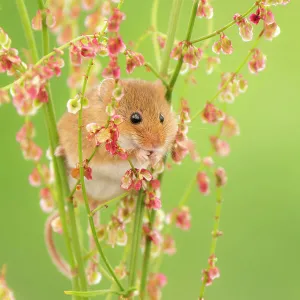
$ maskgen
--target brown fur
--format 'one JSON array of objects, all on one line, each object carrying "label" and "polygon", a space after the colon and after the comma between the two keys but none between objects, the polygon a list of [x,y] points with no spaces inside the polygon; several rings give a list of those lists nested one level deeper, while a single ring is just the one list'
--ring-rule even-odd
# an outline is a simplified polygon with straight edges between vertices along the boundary
[{"label": "brown fur", "polygon": [[[124,118],[124,122],[119,127],[120,135],[129,135],[141,148],[152,151],[153,146],[160,146],[165,148],[165,151],[169,150],[175,136],[177,128],[176,122],[169,105],[164,97],[165,91],[161,83],[157,82],[153,83],[140,80],[124,80],[120,82],[124,89],[125,93],[116,112]],[[91,90],[87,95],[89,102],[89,107],[83,110],[83,157],[88,158],[94,150],[95,142],[87,140],[85,126],[90,123],[94,122],[102,126],[106,123],[107,115],[105,112],[105,106],[110,100],[114,84],[114,80],[105,80],[100,86]],[[78,161],[78,115],[76,115],[66,112],[58,123],[59,136],[61,145],[64,149],[66,157],[73,161]],[[91,166],[105,162],[117,163],[120,159],[109,154],[103,147],[99,148],[91,163]],[[130,122],[130,115],[135,112],[140,112],[144,120],[139,124],[135,125]],[[160,123],[159,118],[161,112],[165,119],[163,124]]]}]

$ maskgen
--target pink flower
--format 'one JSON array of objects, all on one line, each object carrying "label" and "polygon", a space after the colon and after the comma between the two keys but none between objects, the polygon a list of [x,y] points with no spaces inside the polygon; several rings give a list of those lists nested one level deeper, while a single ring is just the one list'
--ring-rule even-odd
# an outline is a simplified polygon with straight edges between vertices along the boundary
[{"label": "pink flower", "polygon": [[114,36],[116,37],[111,37],[108,39],[107,48],[110,55],[114,56],[120,53],[125,51],[126,49],[126,47],[124,43],[123,42],[122,38],[119,36]]},{"label": "pink flower", "polygon": [[139,190],[142,188],[145,189],[147,181],[151,181],[152,177],[152,175],[148,170],[144,169],[135,169],[135,173],[132,169],[128,169],[124,175],[121,180],[121,187],[126,190],[132,190],[130,189]]},{"label": "pink flower", "polygon": [[223,186],[225,185],[227,181],[227,177],[225,169],[221,167],[217,168],[215,172],[216,182],[216,186],[219,187]]},{"label": "pink flower", "polygon": [[208,0],[201,0],[199,4],[197,12],[197,16],[201,18],[211,19],[213,16],[213,7],[210,5]]},{"label": "pink flower", "polygon": [[217,124],[218,122],[223,120],[225,116],[225,114],[219,109],[214,105],[211,103],[207,102],[207,103],[202,113],[202,121],[205,123],[213,124]]},{"label": "pink flower", "polygon": [[22,63],[22,62],[19,56],[18,57],[18,52],[16,49],[12,48],[5,50],[1,53],[0,54],[0,73],[8,72],[6,74],[10,76],[15,74],[16,70],[18,70],[20,67]]},{"label": "pink flower", "polygon": [[37,31],[42,29],[42,17],[41,10],[38,10],[35,16],[32,20],[32,27],[34,30],[38,30]]},{"label": "pink flower", "polygon": [[108,20],[108,26],[107,28],[108,32],[118,32],[119,30],[120,24],[124,19],[125,21],[125,14],[121,12],[121,11],[116,8],[114,8],[113,13]]},{"label": "pink flower", "polygon": [[253,37],[253,28],[250,22],[245,18],[244,18],[239,14],[235,14],[234,17],[234,19],[239,28],[239,33],[243,40],[244,41],[251,41]]},{"label": "pink flower", "polygon": [[204,157],[202,160],[203,164],[208,167],[212,167],[214,164],[213,158],[210,156],[206,156],[208,157]]},{"label": "pink flower", "polygon": [[208,195],[210,191],[209,190],[209,178],[206,173],[207,172],[202,171],[197,173],[197,182],[199,190],[203,195]]},{"label": "pink flower", "polygon": [[206,70],[207,74],[211,74],[213,71],[216,65],[221,63],[221,61],[219,57],[208,57],[207,59],[207,63]]},{"label": "pink flower", "polygon": [[183,42],[179,42],[172,50],[170,54],[171,55],[169,56],[175,60],[179,60],[181,58],[184,44]]},{"label": "pink flower", "polygon": [[161,290],[167,283],[167,278],[164,274],[160,273],[153,273],[149,275],[149,278],[147,284],[147,290],[149,295],[149,299],[152,300],[157,300],[161,299]]},{"label": "pink flower", "polygon": [[151,240],[154,245],[159,245],[161,244],[163,240],[161,235],[158,230],[154,229],[151,230],[149,226],[145,224],[143,226],[143,230],[146,236]]},{"label": "pink flower", "polygon": [[29,182],[32,186],[37,187],[41,185],[41,178],[39,172],[37,168],[34,168],[32,172],[29,176]]},{"label": "pink flower", "polygon": [[240,132],[238,124],[234,118],[230,116],[226,116],[222,124],[221,133],[221,134],[226,136],[229,137],[235,136],[240,134]]},{"label": "pink flower", "polygon": [[9,94],[8,96],[8,91],[6,90],[1,90],[0,88],[0,105],[5,103],[9,103],[10,101]]},{"label": "pink flower", "polygon": [[184,206],[184,207],[179,208],[176,210],[175,211],[175,218],[176,226],[181,229],[184,230],[189,230],[191,226],[191,219],[190,212],[188,207]]},{"label": "pink flower", "polygon": [[166,41],[166,37],[159,34],[157,36],[158,43],[161,49],[164,49],[165,47]]},{"label": "pink flower", "polygon": [[275,22],[271,24],[267,24],[265,23],[264,33],[263,34],[266,39],[271,41],[280,34],[280,28]]},{"label": "pink flower", "polygon": [[146,206],[148,209],[152,209],[157,210],[161,208],[161,200],[157,197],[156,196],[153,192],[148,192],[145,201]]},{"label": "pink flower", "polygon": [[214,149],[219,156],[228,156],[230,152],[230,148],[229,144],[225,141],[220,139],[215,136],[211,136],[213,137],[210,137],[210,140]]},{"label": "pink flower", "polygon": [[126,53],[126,69],[127,73],[131,74],[136,67],[143,66],[145,62],[143,55],[139,53],[131,51],[132,50],[127,50]]},{"label": "pink flower", "polygon": [[111,55],[110,60],[110,61],[107,67],[103,70],[102,75],[105,78],[109,78],[114,77],[112,78],[119,79],[120,77],[120,68],[118,64],[117,57],[112,57]]},{"label": "pink flower", "polygon": [[[52,212],[54,208],[54,203],[50,190],[47,188],[42,188],[40,191],[40,206],[43,212],[48,213]],[[58,223],[58,220],[57,221]],[[60,225],[61,227],[61,224]]]},{"label": "pink flower", "polygon": [[61,220],[59,216],[55,218],[54,218],[51,223],[51,225],[53,232],[55,232],[59,234],[62,234],[63,232],[63,230]]},{"label": "pink flower", "polygon": [[212,47],[212,51],[216,53],[216,54],[220,54],[221,50],[223,54],[232,54],[233,50],[232,43],[224,33],[221,33],[220,36],[220,40],[215,42]]},{"label": "pink flower", "polygon": [[175,241],[170,235],[166,235],[164,238],[163,245],[163,252],[169,255],[174,255],[176,252],[176,248]]},{"label": "pink flower", "polygon": [[183,52],[183,62],[187,63],[191,68],[196,68],[203,54],[203,51],[199,48],[197,48],[191,44],[186,47],[184,47]]},{"label": "pink flower", "polygon": [[32,139],[35,135],[35,130],[33,125],[32,122],[28,121],[30,122],[26,122],[21,129],[17,132],[16,137],[16,141],[20,143],[27,140],[28,139]]},{"label": "pink flower", "polygon": [[259,10],[257,10],[257,11],[254,15],[254,13],[250,15],[249,19],[253,24],[257,25],[259,23],[260,19],[261,19],[259,14]]},{"label": "pink flower", "polygon": [[96,3],[96,0],[82,0],[82,8],[85,10],[89,10],[93,9]]},{"label": "pink flower", "polygon": [[250,72],[254,74],[256,74],[264,70],[266,66],[266,56],[258,49],[254,49],[253,52],[252,59],[249,61],[248,66]]}]

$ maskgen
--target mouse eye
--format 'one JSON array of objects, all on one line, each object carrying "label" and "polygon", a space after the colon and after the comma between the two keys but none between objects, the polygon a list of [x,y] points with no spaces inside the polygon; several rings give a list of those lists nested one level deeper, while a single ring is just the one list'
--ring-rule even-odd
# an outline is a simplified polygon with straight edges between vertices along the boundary
[{"label": "mouse eye", "polygon": [[142,122],[142,116],[137,112],[136,112],[132,114],[130,118],[131,122],[131,123],[136,124],[138,124]]},{"label": "mouse eye", "polygon": [[159,119],[162,124],[164,121],[164,117],[161,113],[159,116]]}]

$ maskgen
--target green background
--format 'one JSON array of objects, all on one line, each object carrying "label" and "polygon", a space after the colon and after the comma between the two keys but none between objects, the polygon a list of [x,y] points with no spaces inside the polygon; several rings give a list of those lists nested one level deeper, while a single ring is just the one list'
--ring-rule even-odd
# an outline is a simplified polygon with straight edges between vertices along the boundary
[{"label": "green background", "polygon": [[[300,170],[299,166],[300,138],[299,98],[300,90],[299,70],[300,66],[299,17],[300,1],[292,1],[287,7],[275,7],[274,12],[282,33],[272,42],[262,41],[260,46],[268,58],[266,70],[257,76],[251,75],[246,67],[241,71],[249,81],[249,88],[246,94],[239,96],[234,104],[229,106],[228,112],[238,120],[242,134],[230,141],[232,152],[228,158],[218,159],[218,163],[226,168],[229,178],[228,184],[224,190],[224,202],[221,219],[221,228],[225,235],[219,239],[217,248],[218,264],[222,274],[206,292],[206,299],[241,300],[255,299],[296,300],[300,295],[299,274],[300,220],[299,216],[300,202]],[[38,201],[38,190],[29,186],[27,178],[33,164],[24,160],[14,136],[24,122],[16,113],[12,105],[5,105],[0,108],[0,132],[1,136],[0,159],[0,264],[8,264],[8,282],[14,291],[18,300],[33,300],[68,299],[61,292],[70,288],[68,281],[58,273],[51,263],[45,248],[43,238],[43,226],[47,216],[41,212]],[[195,188],[189,201],[192,213],[192,228],[187,233],[176,230],[177,255],[164,258],[162,270],[168,277],[168,284],[163,291],[163,299],[196,299],[200,288],[201,269],[206,266],[210,246],[215,200],[215,194],[203,198]],[[225,33],[233,40],[235,52],[232,56],[221,56],[222,62],[219,71],[210,76],[205,75],[203,62],[195,73],[198,83],[185,94],[192,107],[192,113],[203,106],[204,102],[215,94],[221,71],[233,71],[242,61],[251,45],[242,42],[234,26]],[[187,157],[183,165],[175,167],[167,174],[163,190],[163,208],[168,210],[176,205],[198,166]],[[125,1],[124,8],[128,19],[122,24],[122,34],[125,41],[136,40],[150,25],[151,1]],[[26,43],[14,1],[1,0],[0,24],[12,38],[13,46],[19,49],[26,48]],[[246,11],[252,4],[252,0],[236,1],[213,1],[215,11],[214,28],[218,28],[230,21],[234,13]],[[52,87],[58,117],[64,112],[69,93],[66,84],[67,68],[65,66],[62,77],[53,80]],[[209,149],[208,136],[217,129],[205,126],[198,119],[190,130],[190,137],[196,141],[201,154],[206,155]],[[186,31],[192,0],[184,0],[176,38],[183,39]],[[171,1],[160,0],[158,23],[160,31],[166,31]],[[38,130],[37,143],[47,147],[47,139],[42,114],[33,118]],[[149,38],[140,48],[146,59],[154,64],[154,59],[151,40]],[[199,37],[206,33],[206,20],[197,19],[193,37]],[[138,69],[133,76],[153,80],[150,74]],[[35,1],[27,1],[31,18],[37,8]],[[181,79],[174,95],[174,103],[177,108],[180,95]],[[119,256],[119,251],[105,249],[112,260]],[[13,79],[1,76],[1,87]],[[106,288],[109,284],[103,280],[99,287]],[[35,33],[39,42],[41,33]]]}]

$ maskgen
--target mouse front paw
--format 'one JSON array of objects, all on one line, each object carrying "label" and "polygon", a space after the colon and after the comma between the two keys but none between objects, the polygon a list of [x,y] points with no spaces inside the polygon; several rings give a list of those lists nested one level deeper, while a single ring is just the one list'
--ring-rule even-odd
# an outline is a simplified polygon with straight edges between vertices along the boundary
[{"label": "mouse front paw", "polygon": [[149,161],[150,152],[142,149],[138,149],[135,153],[136,158],[138,162],[142,165]]},{"label": "mouse front paw", "polygon": [[162,160],[163,156],[162,154],[155,152],[153,152],[149,157],[152,168],[153,167],[160,161]]}]

